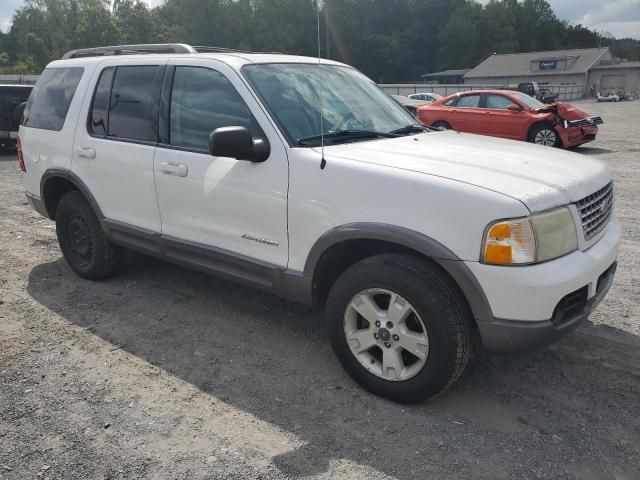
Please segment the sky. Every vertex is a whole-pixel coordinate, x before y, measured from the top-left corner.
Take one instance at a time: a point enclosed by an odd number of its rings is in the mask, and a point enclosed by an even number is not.
[[[640,0],[548,0],[552,7],[557,17],[575,24],[579,23],[600,32],[607,32],[619,38],[628,37],[640,39]],[[0,0],[0,30],[7,32],[10,26],[10,20],[14,11],[23,4],[23,0]],[[164,2],[162,0],[144,0],[152,6],[156,6]],[[488,3],[489,0],[478,0],[482,3]]]

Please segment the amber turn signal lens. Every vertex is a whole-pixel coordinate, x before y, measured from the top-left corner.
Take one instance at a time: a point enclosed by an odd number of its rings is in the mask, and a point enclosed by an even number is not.
[[[511,264],[513,259],[512,258],[512,250],[511,246],[505,245],[491,244],[487,244],[485,252],[485,262],[495,264]]]
[[[488,228],[485,239],[482,259],[484,263],[498,265],[528,264],[535,262],[535,238],[530,220],[527,218],[522,218],[497,222]]]
[[[511,238],[511,230],[509,224],[505,223],[500,223],[495,225],[490,229],[488,233],[488,237],[495,239],[504,239]]]

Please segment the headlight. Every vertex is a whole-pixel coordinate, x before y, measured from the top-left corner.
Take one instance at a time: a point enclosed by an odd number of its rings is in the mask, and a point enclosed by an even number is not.
[[[505,265],[519,265],[537,263],[553,259],[577,250],[577,234],[574,220],[568,208],[562,207],[522,218],[499,221],[491,224],[487,227],[483,244],[481,261],[488,264]]]

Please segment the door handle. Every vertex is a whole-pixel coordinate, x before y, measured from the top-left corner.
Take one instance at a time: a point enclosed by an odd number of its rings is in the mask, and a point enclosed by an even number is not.
[[[96,152],[94,148],[86,147],[79,147],[77,150],[78,156],[82,158],[90,159],[94,159],[96,156]]]
[[[161,163],[160,168],[162,172],[166,174],[171,175],[182,177],[186,177],[188,173],[188,167],[183,164],[171,162],[165,162],[167,161]]]

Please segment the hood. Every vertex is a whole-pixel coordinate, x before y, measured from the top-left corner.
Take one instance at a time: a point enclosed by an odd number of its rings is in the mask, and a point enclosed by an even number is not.
[[[557,102],[545,106],[536,110],[555,110],[562,119],[567,120],[575,120],[582,119],[590,117],[590,114],[578,108],[573,105],[568,103]]]
[[[445,178],[474,185],[507,195],[521,201],[533,212],[539,211],[575,202],[603,187],[612,179],[604,162],[583,155],[554,148],[540,146],[522,142],[456,132],[448,130],[390,139],[385,139],[330,146],[325,147],[325,156],[366,162]]]

